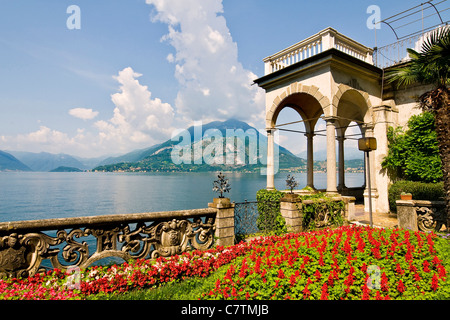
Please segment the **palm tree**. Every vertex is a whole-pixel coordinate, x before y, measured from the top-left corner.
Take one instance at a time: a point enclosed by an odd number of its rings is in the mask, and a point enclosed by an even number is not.
[[[449,232],[450,228],[450,107],[449,103],[450,65],[450,29],[446,26],[433,32],[424,42],[420,52],[411,49],[407,49],[411,60],[404,65],[392,69],[387,75],[387,81],[396,83],[397,87],[408,86],[415,83],[428,84],[432,84],[434,89],[423,94],[419,98],[419,103],[423,110],[429,111],[434,114],[435,120],[437,137],[442,165],[445,194],[447,221],[446,227]]]

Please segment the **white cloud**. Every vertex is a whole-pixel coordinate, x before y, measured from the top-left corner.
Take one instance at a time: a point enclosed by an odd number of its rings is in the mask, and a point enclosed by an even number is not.
[[[115,106],[113,116],[109,121],[101,120],[96,122],[95,126],[99,131],[100,144],[129,151],[131,147],[151,146],[153,144],[169,138],[173,129],[174,111],[170,104],[164,103],[158,98],[152,99],[151,94],[147,86],[140,84],[137,78],[141,77],[142,75],[134,71],[131,67],[127,67],[119,72],[118,76],[114,77],[120,85],[120,92],[113,94],[111,99]]]
[[[69,109],[69,114],[74,117],[79,118],[85,120],[90,120],[94,118],[98,115],[98,112],[91,109],[83,108],[74,108],[70,110]]]
[[[16,136],[2,136],[2,141],[5,149],[16,150],[20,150],[32,152],[40,152],[44,151],[54,153],[60,153],[62,152],[74,154],[74,151],[80,152],[85,150],[87,147],[87,140],[83,139],[86,137],[79,130],[79,135],[72,138],[66,133],[56,130],[51,129],[46,126],[41,125],[38,130],[25,134],[20,134]]]
[[[27,134],[22,134],[15,136],[0,136],[1,149],[22,150],[37,152],[66,153],[88,157],[92,157],[114,153],[125,153],[137,148],[149,147],[166,139],[170,139],[173,128],[174,111],[170,104],[164,103],[159,98],[152,98],[147,86],[140,84],[138,79],[141,75],[129,67],[120,71],[114,78],[120,85],[120,91],[112,95],[111,99],[114,105],[113,117],[108,120],[98,120],[89,128],[80,128],[72,135],[41,125],[38,130]],[[88,108],[74,108],[69,111],[69,115],[86,120],[94,119],[99,113]]]
[[[224,120],[233,117],[248,121],[260,122],[264,116],[264,94],[262,89],[251,85],[257,76],[250,71],[245,69],[238,60],[238,52],[237,45],[232,38],[223,14],[222,0],[194,0],[190,1],[168,0],[146,0],[147,4],[153,5],[155,11],[151,20],[168,24],[168,32],[162,39],[174,47],[175,51],[167,56],[167,60],[175,64],[175,76],[181,86],[174,104],[176,110],[185,121],[212,118]]]
[[[145,0],[154,7],[152,21],[166,23],[169,31],[162,39],[173,47],[174,51],[166,56],[167,61],[174,64],[174,75],[179,84],[179,90],[173,104],[166,103],[153,96],[148,87],[138,82],[141,75],[129,67],[122,69],[113,79],[119,83],[119,91],[111,96],[114,110],[112,118],[97,118],[101,115],[92,109],[86,108],[73,108],[68,113],[74,117],[85,120],[98,119],[89,127],[79,129],[71,134],[51,129],[43,125],[33,132],[16,136],[1,136],[0,142],[12,150],[19,150],[61,152],[86,156],[97,156],[105,154],[129,152],[134,149],[150,146],[170,138],[176,122],[178,127],[186,127],[194,121],[199,120],[205,122],[235,118],[246,121],[259,128],[264,125],[264,91],[252,83],[257,76],[245,68],[238,60],[238,48],[232,38],[223,15],[222,0],[192,0],[188,1],[170,0]]]

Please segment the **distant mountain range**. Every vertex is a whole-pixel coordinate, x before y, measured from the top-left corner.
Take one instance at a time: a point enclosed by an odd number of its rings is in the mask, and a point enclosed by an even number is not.
[[[225,121],[215,121],[199,127],[192,126],[182,133],[170,140],[146,149],[137,150],[119,157],[105,159],[101,166],[96,167],[92,171],[134,171],[217,171],[221,170],[244,171],[252,171],[259,170],[265,163],[267,143],[267,138],[245,122],[232,119]],[[306,160],[297,157],[285,148],[279,146],[279,168],[305,167]],[[176,165],[171,157],[175,147],[184,144],[184,149],[189,151],[190,156]],[[206,151],[212,151],[211,155],[222,160],[226,164],[207,163],[203,160]],[[239,155],[235,150],[240,142],[244,146],[243,153]],[[235,133],[236,141],[227,140],[227,132]],[[221,144],[222,154],[214,154],[220,150],[213,148]],[[251,141],[258,144],[255,150],[251,150]],[[200,150],[200,158],[196,157],[195,150]],[[232,161],[226,161],[231,154]]]
[[[6,152],[0,151],[0,171],[32,171],[32,169],[27,166],[11,154]]]
[[[258,170],[266,163],[267,137],[261,134],[254,128],[244,122],[232,119],[225,121],[215,121],[199,127],[192,126],[175,138],[147,148],[135,150],[120,156],[93,158],[83,158],[72,156],[67,154],[35,153],[23,151],[0,151],[0,171],[11,171],[70,172],[90,170],[95,171],[215,171],[223,170],[240,171],[253,171]],[[207,164],[203,160],[192,157],[188,160],[175,165],[172,160],[172,152],[176,146],[182,144],[193,154],[192,149],[201,150],[200,157],[207,150],[211,151],[212,142],[223,144],[222,155],[213,153],[219,150],[212,150],[213,156],[222,156],[224,161],[231,150],[235,150],[239,140],[244,146],[244,155],[233,154],[232,164]],[[279,145],[279,165],[280,169],[306,170],[306,160],[293,154]],[[346,160],[346,169],[359,170],[365,165],[361,158],[356,160]],[[314,170],[324,171],[326,167],[326,161],[320,161],[321,159],[315,155]],[[228,129],[235,133],[241,133],[233,143],[226,139]],[[250,149],[250,139],[258,143],[259,154]]]

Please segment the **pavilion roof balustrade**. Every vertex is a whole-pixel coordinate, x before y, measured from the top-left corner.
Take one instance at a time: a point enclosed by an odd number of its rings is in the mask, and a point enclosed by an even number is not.
[[[275,72],[298,62],[304,60],[327,50],[334,48],[373,65],[373,49],[365,46],[344,35],[329,27],[308,38],[264,59],[265,67],[265,75]]]
[[[425,39],[432,33],[437,30],[443,28],[448,28],[448,24],[444,24],[424,32],[419,32],[407,37],[400,38],[395,42],[381,47],[369,48],[344,35],[329,27],[304,40],[299,42],[264,59],[265,67],[265,75],[267,75],[280,70],[330,49],[334,48],[358,59],[382,69],[406,62],[410,60],[407,50],[409,47],[419,52]]]

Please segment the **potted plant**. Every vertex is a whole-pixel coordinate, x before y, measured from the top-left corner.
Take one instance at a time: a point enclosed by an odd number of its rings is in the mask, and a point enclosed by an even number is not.
[[[408,192],[402,192],[400,195],[401,200],[412,200],[412,194]]]
[[[290,189],[290,191],[289,193],[285,193],[282,199],[282,201],[295,202],[298,200],[298,194],[296,194],[295,195],[294,190],[298,185],[298,183],[293,176],[288,175],[287,177],[286,184],[288,189]]]
[[[219,193],[219,198],[214,198],[213,203],[215,205],[221,204],[222,205],[226,205],[226,206],[230,205],[230,200],[229,198],[225,198],[223,194],[227,192],[230,192],[231,188],[230,183],[229,185],[228,179],[225,178],[225,175],[220,172],[218,176],[218,180],[213,181],[213,191]]]

